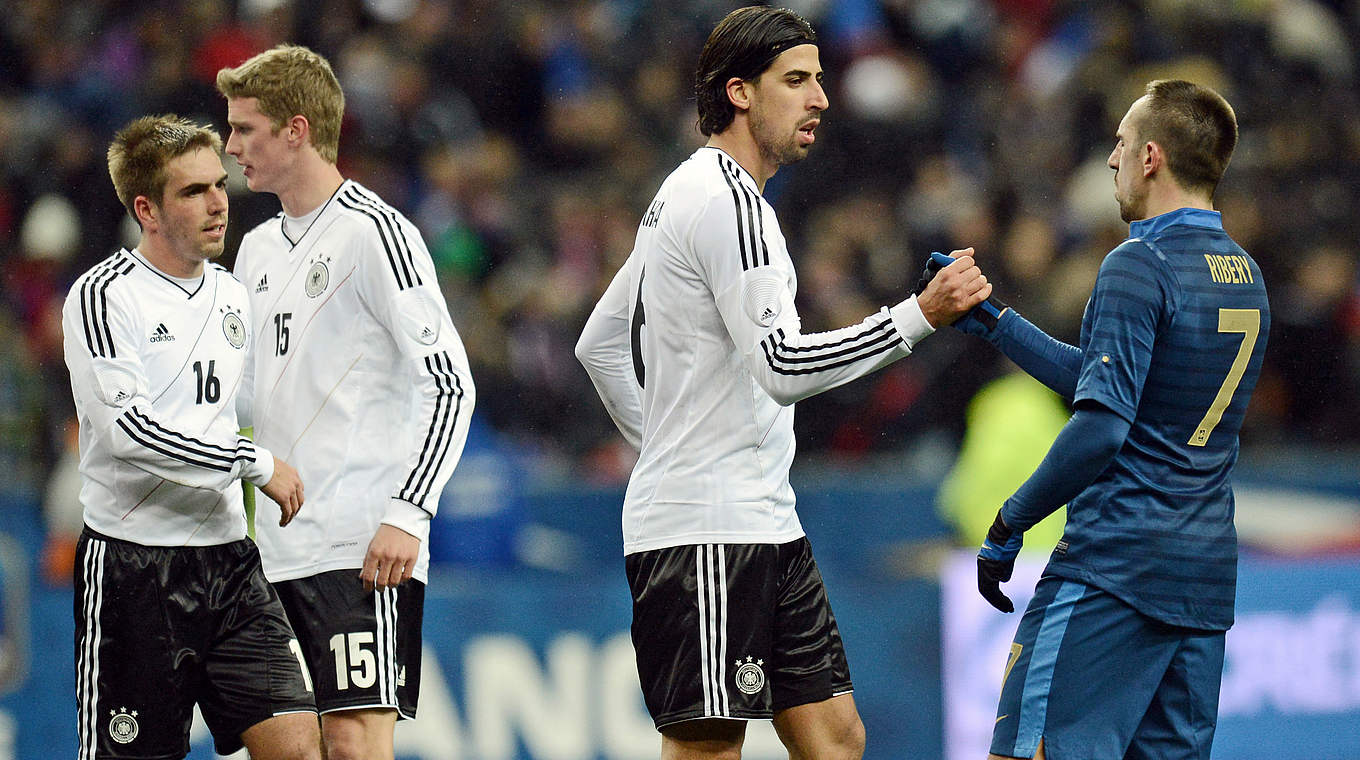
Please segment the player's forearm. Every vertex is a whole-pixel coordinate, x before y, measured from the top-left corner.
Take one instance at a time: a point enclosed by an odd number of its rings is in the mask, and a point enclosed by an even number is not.
[[[421,401],[416,413],[418,434],[414,442],[414,449],[408,453],[401,481],[392,497],[394,502],[403,502],[433,517],[437,509],[439,496],[459,461],[466,440],[475,402],[475,390],[472,379],[460,363],[454,361],[446,350],[416,360],[416,383]],[[399,503],[394,509],[403,509]]]
[[[640,446],[642,427],[642,409],[639,388],[628,339],[626,318],[598,307],[589,319],[575,347],[575,355],[585,369],[612,420],[626,440],[634,447]]]
[[[272,453],[241,436],[192,435],[177,429],[163,419],[149,406],[133,404],[113,417],[105,433],[113,457],[168,481],[192,487],[223,491],[240,478],[258,484],[266,483],[274,470]]]
[[[1024,531],[1073,499],[1100,476],[1118,453],[1128,434],[1130,423],[1122,417],[1102,406],[1091,404],[1078,409],[1060,433],[1048,453],[1031,476],[1002,507],[1002,518],[1012,530]]]
[[[1023,370],[1058,394],[1069,399],[1074,397],[1082,363],[1083,353],[1079,348],[1053,338],[1020,315],[1012,308],[1001,315],[996,328],[985,337]]]
[[[787,405],[869,374],[886,365],[909,354],[917,341],[934,332],[912,297],[890,309],[882,309],[856,325],[831,331],[805,334],[786,327],[776,329],[765,336],[746,357],[747,365],[762,388],[778,403]]]

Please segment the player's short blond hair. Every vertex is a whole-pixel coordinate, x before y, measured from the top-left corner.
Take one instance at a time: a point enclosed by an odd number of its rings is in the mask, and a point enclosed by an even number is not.
[[[107,151],[108,170],[119,200],[133,218],[137,218],[134,204],[137,197],[146,196],[159,206],[162,202],[168,176],[167,167],[172,160],[197,148],[207,148],[217,153],[221,153],[222,143],[218,134],[210,127],[196,124],[172,114],[141,117],[129,123],[117,132]]]
[[[235,68],[223,68],[217,73],[216,88],[226,98],[256,98],[258,109],[269,118],[275,134],[292,116],[303,115],[310,125],[310,142],[322,158],[334,164],[337,160],[344,103],[343,91],[330,65],[324,57],[303,46],[282,44],[254,56]]]

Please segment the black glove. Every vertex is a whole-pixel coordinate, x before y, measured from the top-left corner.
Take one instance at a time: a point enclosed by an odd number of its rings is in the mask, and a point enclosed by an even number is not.
[[[978,569],[978,587],[981,594],[990,604],[1002,612],[1009,613],[1014,611],[1014,606],[1010,599],[1000,590],[1000,583],[1011,580],[1016,557],[1022,545],[1023,533],[1015,531],[1006,526],[999,509],[997,515],[979,551],[977,559]]]
[[[974,307],[965,315],[953,323],[953,327],[963,332],[985,338],[996,328],[1001,314],[1009,307],[998,299],[993,297]],[[932,252],[913,292],[919,296],[940,269],[954,262],[955,258],[938,252]]]

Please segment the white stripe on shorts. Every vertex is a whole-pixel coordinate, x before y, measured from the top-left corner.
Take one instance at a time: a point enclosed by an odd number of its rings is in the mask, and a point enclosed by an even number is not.
[[[88,537],[82,570],[84,587],[82,602],[84,625],[81,635],[81,644],[77,665],[77,692],[78,710],[79,760],[92,760],[95,756],[98,743],[97,713],[99,665],[99,649],[101,636],[100,615],[102,609],[104,568],[106,542]]]
[[[725,661],[727,654],[727,591],[725,575],[725,546],[709,544],[696,546],[696,588],[699,623],[701,670],[700,674],[704,700],[704,712],[706,716],[726,717],[730,715],[730,705],[726,691],[723,687],[725,679]]]
[[[396,602],[397,589],[393,588],[386,588],[375,591],[375,610],[377,671],[379,692],[378,697],[380,703],[385,706],[397,707],[397,671],[396,638],[397,621]]]

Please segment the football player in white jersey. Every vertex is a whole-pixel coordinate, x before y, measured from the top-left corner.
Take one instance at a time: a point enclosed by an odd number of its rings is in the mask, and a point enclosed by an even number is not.
[[[188,751],[193,704],[198,703],[222,755],[247,747],[252,758],[320,759],[320,742],[310,680],[279,598],[264,576],[256,547],[248,538],[240,478],[255,483],[281,507],[280,526],[289,524],[303,503],[303,487],[296,470],[265,448],[239,436],[235,404],[253,341],[246,329],[250,309],[243,286],[211,260],[222,253],[228,207],[218,134],[171,115],[137,119],[118,132],[108,151],[109,171],[119,198],[142,229],[138,247],[120,251],[83,274],[72,287],[63,308],[64,349],[79,421],[84,529],[78,543],[75,571],[76,658],[80,759],[183,757]]]
[[[805,20],[785,9],[750,7],[732,12],[713,30],[701,54],[695,83],[701,131],[711,138],[665,180],[639,226],[634,249],[589,318],[576,350],[622,435],[641,450],[624,498],[623,529],[627,573],[633,596],[633,639],[646,703],[661,734],[663,759],[739,757],[747,719],[771,719],[792,758],[851,759],[860,757],[865,743],[838,629],[796,512],[788,475],[794,453],[793,402],[860,377],[910,353],[915,343],[985,299],[992,290],[966,250],[924,290],[853,325],[825,333],[803,334],[794,302],[796,276],[773,210],[760,193],[779,167],[805,158],[827,105],[815,33]]]
[[[268,524],[256,529],[265,571],[280,593],[313,672],[328,760],[392,758],[395,720],[414,717],[419,690],[423,596],[427,576],[430,521],[443,488],[462,454],[475,393],[465,352],[437,283],[433,262],[415,226],[362,185],[342,177],[336,165],[345,96],[327,60],[303,47],[282,44],[218,74],[217,87],[226,99],[230,135],[225,150],[241,164],[250,190],[278,195],[283,213],[251,230],[242,240],[234,271],[249,291],[259,347],[251,373],[255,440],[284,453],[308,482],[308,511],[284,534]]]

